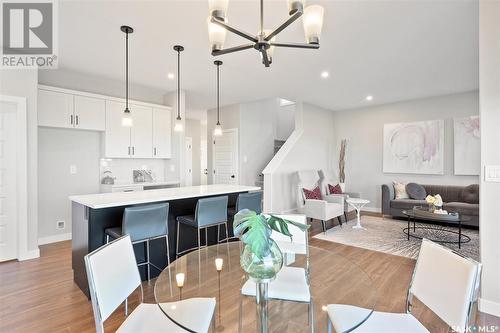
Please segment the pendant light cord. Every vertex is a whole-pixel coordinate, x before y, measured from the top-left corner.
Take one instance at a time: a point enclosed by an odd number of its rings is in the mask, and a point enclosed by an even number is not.
[[[220,102],[219,104],[220,96],[220,91],[219,84],[220,86],[219,70],[220,64],[217,64],[217,125],[220,125],[219,117],[220,115]]]
[[[177,115],[177,119],[181,119],[180,116],[180,50],[178,50],[178,59],[177,78],[177,111],[178,109]]]
[[[129,34],[127,30],[126,35],[126,111],[128,111],[128,101],[129,85],[128,81],[129,83],[128,74],[129,76],[128,65],[129,60],[128,53],[128,38]]]
[[[260,32],[263,37],[264,35],[264,7],[263,0],[260,0]]]

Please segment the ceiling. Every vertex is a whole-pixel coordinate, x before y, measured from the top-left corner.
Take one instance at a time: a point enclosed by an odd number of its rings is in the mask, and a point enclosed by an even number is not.
[[[321,1],[309,0],[325,7],[324,29],[319,50],[276,49],[271,67],[266,69],[261,63],[259,54],[254,49],[219,57],[225,62],[221,69],[221,104],[225,105],[271,97],[282,97],[290,100],[303,101],[334,110],[349,109],[371,104],[379,104],[478,89],[478,1]],[[182,54],[182,87],[186,90],[187,106],[198,110],[215,107],[215,66],[210,51],[207,32],[208,1],[59,1],[59,68],[111,79],[124,80],[124,35],[119,28],[123,23],[131,26],[136,30],[130,37],[130,78],[133,83],[167,91],[176,90],[176,81],[167,78],[167,73],[176,71],[176,55],[171,47],[176,44],[183,44],[186,50]],[[258,0],[242,1],[232,0],[229,4],[228,17],[230,23],[250,32],[256,32],[258,28]],[[286,0],[265,1],[265,29],[274,27],[287,17]],[[278,35],[278,41],[303,42],[304,37],[301,19]],[[233,46],[246,42],[241,38],[228,33],[226,46]],[[324,70],[330,74],[326,80],[319,75]],[[364,101],[367,95],[375,96],[372,102]]]

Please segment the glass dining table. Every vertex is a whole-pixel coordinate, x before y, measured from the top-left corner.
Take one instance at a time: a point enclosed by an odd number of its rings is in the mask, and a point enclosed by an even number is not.
[[[154,293],[156,302],[164,314],[175,323],[184,329],[195,332],[195,328],[190,328],[189,316],[179,313],[177,307],[168,304],[184,299],[199,297],[216,298],[216,306],[214,315],[216,332],[258,332],[261,325],[256,305],[256,297],[241,296],[241,289],[248,277],[240,265],[240,257],[244,244],[238,241],[210,246],[192,252],[177,259],[164,269],[155,282]],[[357,306],[366,309],[343,320],[342,332],[348,332],[362,324],[371,314],[377,301],[377,291],[370,277],[355,263],[334,251],[329,251],[308,245],[308,256],[301,251],[295,252],[292,246],[283,249],[284,265],[307,268],[309,288],[312,297],[314,321],[314,332],[327,332],[327,304],[344,304]],[[311,332],[311,327],[308,313],[309,309],[308,303],[295,302],[270,298],[268,302],[266,319],[269,332]],[[272,282],[268,288],[272,289]]]

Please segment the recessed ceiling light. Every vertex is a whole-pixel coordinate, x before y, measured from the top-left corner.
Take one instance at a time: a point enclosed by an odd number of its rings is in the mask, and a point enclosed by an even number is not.
[[[366,96],[365,100],[368,101],[372,101],[373,100],[373,96],[371,95],[367,95],[369,96]]]
[[[321,74],[321,77],[324,78],[328,78],[329,77],[329,73],[327,71],[323,71]]]
[[[168,73],[167,77],[169,78],[167,79],[171,79],[171,80],[175,78],[175,75],[172,73]]]

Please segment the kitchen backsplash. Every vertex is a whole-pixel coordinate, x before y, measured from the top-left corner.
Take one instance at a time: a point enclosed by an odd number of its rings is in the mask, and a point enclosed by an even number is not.
[[[115,178],[114,183],[117,184],[134,183],[133,174],[134,170],[146,170],[151,171],[151,176],[154,181],[165,181],[165,161],[150,159],[152,160],[126,159],[114,159],[100,158],[100,179],[102,180],[104,176],[110,176]],[[110,171],[111,173],[107,172],[105,171]]]

